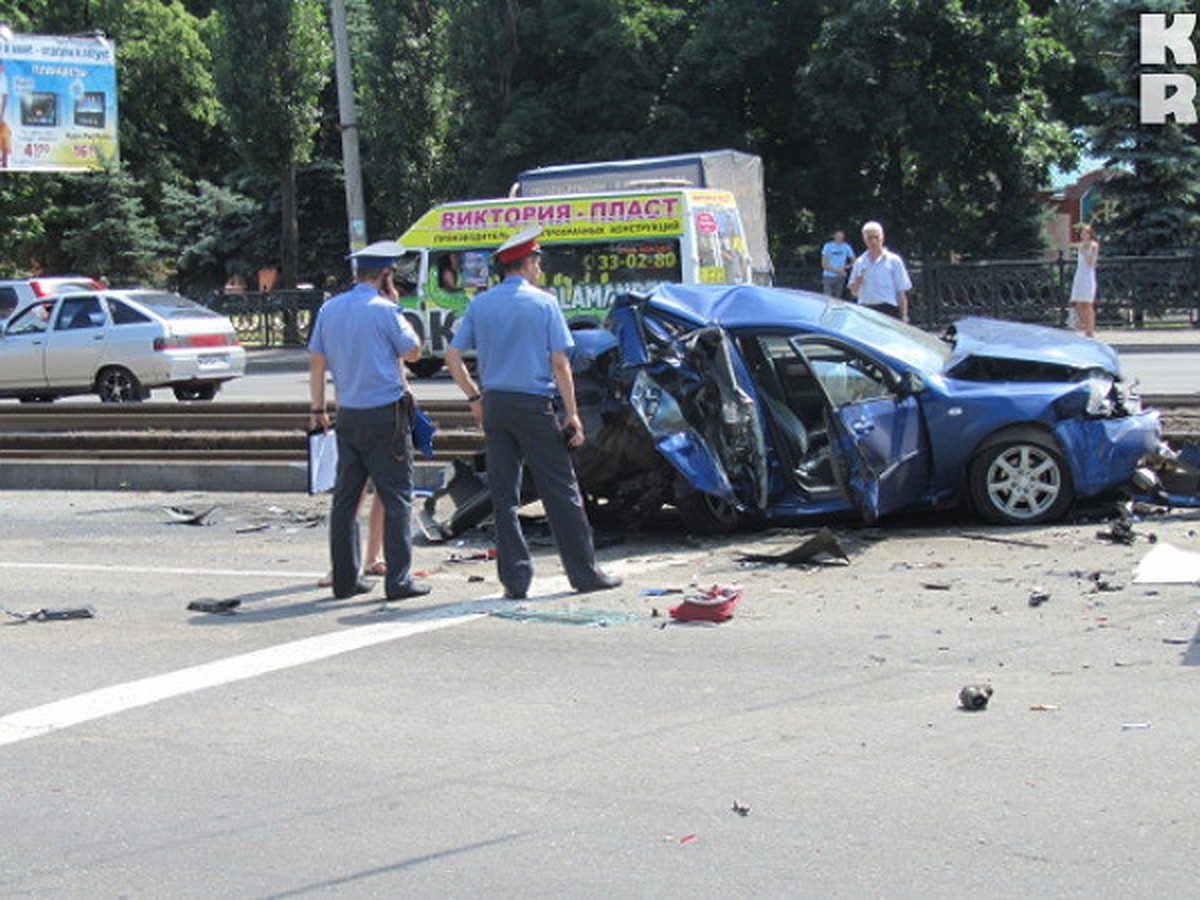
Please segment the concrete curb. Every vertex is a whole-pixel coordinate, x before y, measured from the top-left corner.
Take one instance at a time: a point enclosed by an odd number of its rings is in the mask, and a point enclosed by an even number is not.
[[[33,460],[9,460],[0,465],[0,490],[187,491],[261,492],[268,493],[307,493],[307,464],[270,462],[262,463],[239,462],[235,463],[124,461],[68,461],[49,464]],[[441,488],[444,463],[417,463],[414,467],[414,487],[418,490],[429,491]]]

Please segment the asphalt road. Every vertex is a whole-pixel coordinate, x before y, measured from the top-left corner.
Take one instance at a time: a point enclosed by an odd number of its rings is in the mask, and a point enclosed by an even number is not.
[[[491,562],[447,559],[488,547],[481,533],[462,546],[418,546],[415,566],[435,589],[426,599],[388,605],[375,595],[335,602],[313,584],[326,565],[325,499],[293,495],[6,492],[0,499],[2,606],[28,614],[47,607],[94,607],[94,619],[10,622],[0,628],[1,896],[80,897],[654,896],[659,897],[1188,897],[1200,857],[1196,828],[1200,595],[1196,584],[1133,584],[1133,568],[1157,546],[1200,552],[1200,513],[1176,512],[1136,523],[1134,545],[1111,543],[1104,521],[1005,531],[943,517],[833,530],[848,563],[799,567],[740,565],[741,551],[780,552],[807,536],[793,531],[700,541],[676,530],[625,536],[600,551],[606,567],[627,577],[622,589],[588,596],[569,594],[552,550],[540,547],[533,595],[523,605],[499,599]],[[674,624],[664,613],[683,596],[645,593],[669,588],[690,593],[714,584],[744,589],[732,620],[715,626]],[[957,708],[961,686],[989,682],[996,693],[981,713]],[[179,525],[164,507],[214,508],[207,526]],[[241,600],[233,616],[188,611],[189,602]]]

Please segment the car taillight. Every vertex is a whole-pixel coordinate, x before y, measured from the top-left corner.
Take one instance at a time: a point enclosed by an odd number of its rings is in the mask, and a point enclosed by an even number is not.
[[[223,334],[204,334],[200,335],[156,337],[153,344],[154,350],[159,351],[189,347],[213,347],[238,346],[238,340],[236,336]]]
[[[226,346],[228,343],[228,337],[224,334],[206,334],[202,335],[194,335],[188,338],[188,345],[195,347],[203,347]]]

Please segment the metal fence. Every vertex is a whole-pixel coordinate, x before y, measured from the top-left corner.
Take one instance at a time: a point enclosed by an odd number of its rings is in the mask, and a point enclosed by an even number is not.
[[[1003,260],[960,263],[926,263],[908,261],[914,288],[910,296],[910,314],[914,324],[934,331],[966,315],[979,315],[1008,320],[1060,325],[1067,321],[1074,261],[1060,260]],[[1102,257],[1098,268],[1097,321],[1105,327],[1150,327],[1161,325],[1200,327],[1200,253],[1189,255],[1153,257]],[[267,292],[215,293],[203,302],[232,320],[243,343],[262,347],[303,346],[325,294],[315,289]],[[777,269],[775,284],[820,292],[820,269]]]
[[[216,292],[203,301],[210,308],[230,318],[242,343],[254,346],[271,347],[302,346],[306,344],[314,320],[325,295],[317,290],[281,290],[269,292]]]
[[[1008,320],[1060,325],[1067,321],[1075,262],[1063,258],[1051,260],[1002,260],[960,263],[908,263],[914,287],[910,295],[910,313],[913,323],[934,330],[967,315],[979,315]],[[1097,319],[1103,325],[1117,327],[1142,327],[1160,325],[1200,327],[1200,254],[1155,257],[1102,257],[1098,268]],[[776,272],[776,284],[820,291],[819,269],[784,269]]]

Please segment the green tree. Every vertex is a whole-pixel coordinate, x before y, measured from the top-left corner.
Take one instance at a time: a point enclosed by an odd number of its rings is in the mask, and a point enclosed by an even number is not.
[[[1135,255],[1194,248],[1200,239],[1200,151],[1193,126],[1170,120],[1164,124],[1141,124],[1139,78],[1141,74],[1139,13],[1145,11],[1145,5],[1127,0],[1088,3],[1096,43],[1105,48],[1102,87],[1085,98],[1094,114],[1090,135],[1093,153],[1130,174],[1110,180],[1103,189],[1106,202],[1096,224],[1108,251]],[[1173,13],[1193,12],[1192,4],[1178,0],[1165,0],[1155,5],[1154,12]],[[1184,74],[1192,74],[1194,67],[1184,67]],[[1172,71],[1171,65],[1155,71]]]
[[[355,66],[355,83],[359,99],[361,152],[367,199],[374,214],[370,232],[395,236],[447,192],[445,178],[453,163],[447,153],[447,139],[455,112],[450,103],[446,81],[448,16],[444,5],[430,0],[364,0],[350,10]]]
[[[809,63],[799,72],[798,87],[810,101],[814,141],[821,159],[811,172],[813,184],[835,199],[839,216],[845,220],[882,219],[894,240],[913,254],[930,256],[955,252],[968,256],[1022,255],[1042,251],[1042,208],[1037,191],[1045,182],[1050,164],[1074,152],[1067,126],[1055,118],[1041,79],[1044,71],[1065,59],[1065,49],[1050,36],[1046,20],[1032,14],[1024,0],[995,0],[986,4],[955,0],[852,0],[826,19]]]
[[[231,188],[200,180],[193,190],[169,184],[165,187],[161,205],[164,230],[179,251],[174,261],[176,288],[185,293],[202,294],[222,287],[234,273],[246,275],[255,269],[252,248],[261,242],[261,205],[253,199]]]
[[[311,159],[322,111],[322,90],[328,84],[332,59],[331,40],[321,0],[259,0],[253,4],[237,0],[218,0],[214,44],[214,60],[218,89],[223,103],[234,148],[251,168],[279,178],[281,206],[280,286],[293,287],[298,275],[299,245],[296,182],[297,167]]]
[[[50,226],[58,235],[45,254],[50,271],[77,271],[107,276],[115,283],[159,283],[164,277],[160,262],[164,248],[156,224],[144,211],[138,181],[122,167],[115,167],[105,171],[67,176],[61,183],[63,190]]]

